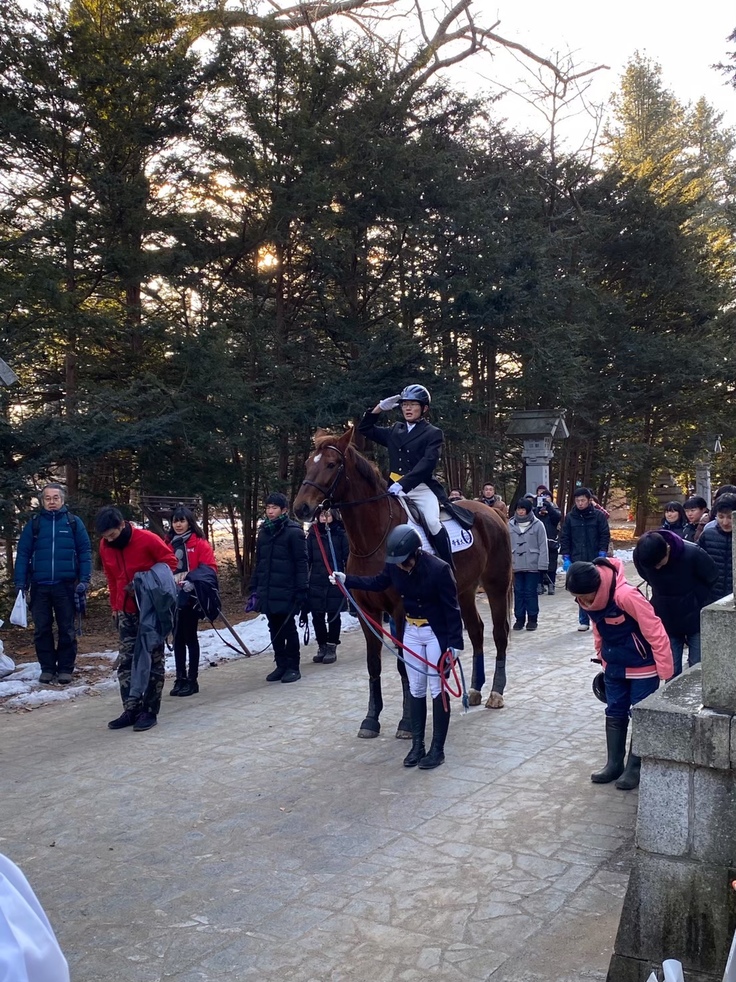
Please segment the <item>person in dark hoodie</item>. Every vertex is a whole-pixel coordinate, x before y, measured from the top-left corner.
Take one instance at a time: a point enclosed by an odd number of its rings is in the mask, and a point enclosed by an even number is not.
[[[255,562],[250,585],[251,595],[246,610],[258,609],[267,616],[276,667],[265,679],[270,682],[292,683],[300,679],[300,646],[295,616],[304,608],[307,598],[307,553],[306,540],[302,526],[288,517],[289,501],[283,493],[275,492],[266,497],[265,518],[258,533]]]
[[[698,541],[698,547],[706,551],[714,561],[718,570],[718,579],[715,589],[715,600],[725,597],[733,592],[732,529],[732,517],[736,504],[736,494],[725,492],[717,498],[714,506],[715,520],[706,526]]]
[[[592,621],[596,653],[601,662],[605,679],[607,762],[602,770],[591,774],[592,783],[609,783],[615,781],[619,790],[631,790],[639,786],[641,758],[631,752],[624,768],[627,733],[631,707],[657,690],[660,680],[668,681],[673,675],[673,661],[670,643],[663,625],[649,601],[626,580],[622,560],[598,557],[594,562],[575,562],[568,569],[565,588],[574,596],[579,607],[585,608]]]
[[[325,564],[322,553],[323,549],[331,568],[335,563],[335,569],[344,573],[349,555],[349,547],[344,528],[338,517],[337,512],[331,509],[320,511],[318,522],[311,525],[307,540],[309,583],[307,608],[302,610],[302,620],[306,620],[307,612],[311,613],[318,650],[313,659],[314,663],[331,664],[337,661],[337,647],[340,643],[341,623],[341,613],[345,608],[345,599],[338,587],[329,582],[329,571]]]
[[[417,767],[422,770],[435,768],[445,761],[444,748],[450,720],[450,705],[439,674],[451,667],[442,657],[447,651],[453,660],[455,651],[463,647],[463,631],[455,578],[451,567],[439,558],[423,551],[417,530],[405,524],[396,527],[387,535],[385,568],[376,576],[363,577],[336,572],[332,577],[333,582],[340,580],[348,590],[362,590],[380,593],[392,586],[402,597],[406,614],[406,621],[403,642],[407,649],[404,653],[410,689],[410,712],[412,731],[412,747],[403,762],[404,767]],[[424,742],[427,710],[427,687],[431,691],[433,710],[433,734],[429,753],[425,752]]]
[[[564,522],[560,539],[560,551],[563,557],[563,571],[567,572],[572,563],[582,561],[592,562],[596,557],[606,557],[610,541],[610,531],[605,514],[593,504],[591,491],[584,487],[576,487],[574,494],[574,506],[567,515]],[[578,612],[579,622],[578,631],[589,631],[589,619],[586,609],[579,605]]]
[[[547,570],[540,574],[540,593],[545,593],[545,589],[551,596],[555,593],[557,566],[559,551],[559,526],[561,519],[561,511],[553,504],[551,492],[543,485],[539,485],[536,491],[536,499],[537,505],[534,510],[534,514],[542,523],[546,529],[549,561]]]
[[[652,588],[651,601],[655,611],[662,621],[669,637],[674,661],[674,675],[682,673],[684,644],[688,646],[688,666],[701,662],[700,610],[716,598],[715,589],[718,579],[718,569],[710,556],[696,545],[681,538],[678,532],[662,529],[644,534],[633,551],[633,562],[639,574]]]

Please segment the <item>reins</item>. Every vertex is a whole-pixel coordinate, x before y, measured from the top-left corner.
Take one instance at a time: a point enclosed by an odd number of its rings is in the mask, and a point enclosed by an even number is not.
[[[359,616],[370,630],[395,657],[406,665],[406,659],[400,654],[399,648],[430,669],[436,670],[439,675],[444,708],[448,709],[448,695],[461,698],[465,712],[470,706],[464,674],[459,656],[456,653],[454,661],[449,649],[443,652],[436,666],[397,639],[379,623],[362,609],[342,582],[336,577],[335,583],[346,598],[353,604]],[[320,552],[329,576],[334,574],[337,564],[329,524],[326,524],[326,533],[332,558],[332,569],[330,566],[326,551],[318,529],[315,534]],[[451,673],[458,690],[456,692],[448,682]],[[413,669],[429,676],[430,672],[411,665]],[[390,647],[385,638],[393,642],[395,649]]]

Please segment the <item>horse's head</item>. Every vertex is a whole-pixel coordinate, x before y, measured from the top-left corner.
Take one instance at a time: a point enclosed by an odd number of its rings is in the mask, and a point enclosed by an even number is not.
[[[354,430],[349,429],[339,437],[319,429],[314,438],[315,450],[305,463],[305,477],[293,504],[294,513],[299,519],[307,520],[312,518],[317,508],[327,500],[339,500],[343,492],[346,473],[346,460]]]

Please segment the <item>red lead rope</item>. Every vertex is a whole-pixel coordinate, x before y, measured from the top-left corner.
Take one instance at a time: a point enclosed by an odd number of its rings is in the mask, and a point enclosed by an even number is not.
[[[458,698],[462,697],[462,686],[457,673],[456,661],[449,650],[444,651],[441,655],[437,666],[409,648],[396,638],[379,623],[360,607],[341,581],[336,578],[335,582],[343,594],[355,607],[360,615],[371,628],[374,633],[378,632],[386,638],[393,642],[396,647],[411,655],[429,668],[436,669],[441,681],[441,692],[445,709],[447,709],[447,694]],[[321,536],[317,529],[315,536],[325,567],[331,577],[335,571],[331,568]],[[457,686],[457,692],[449,684],[449,675],[452,675]],[[397,651],[395,656],[406,664],[405,660]]]

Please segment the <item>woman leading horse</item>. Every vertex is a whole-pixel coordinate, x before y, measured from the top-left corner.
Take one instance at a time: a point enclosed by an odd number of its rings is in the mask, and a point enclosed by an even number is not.
[[[294,514],[301,519],[310,519],[318,508],[329,502],[340,508],[350,547],[347,572],[359,576],[377,576],[384,567],[386,540],[391,530],[406,521],[406,514],[395,494],[390,494],[377,468],[351,445],[353,430],[349,429],[339,437],[322,433],[315,438],[315,451],[306,462],[305,477],[294,502]],[[454,555],[460,609],[473,651],[470,705],[479,705],[485,677],[483,642],[483,623],[475,604],[477,588],[482,585],[491,607],[496,663],[491,693],[486,704],[488,708],[502,708],[506,681],[505,664],[509,630],[509,610],[512,586],[510,541],[505,521],[495,512],[479,503],[468,501],[462,505],[474,514],[472,546]],[[378,736],[383,705],[381,689],[381,642],[364,625],[369,679],[369,706],[358,735],[366,738]],[[358,593],[356,598],[361,607],[379,621],[384,610],[393,616],[400,638],[403,632],[404,614],[400,598],[394,590],[381,593]],[[409,688],[404,665],[399,662],[404,698],[404,709],[396,736],[410,739]]]

